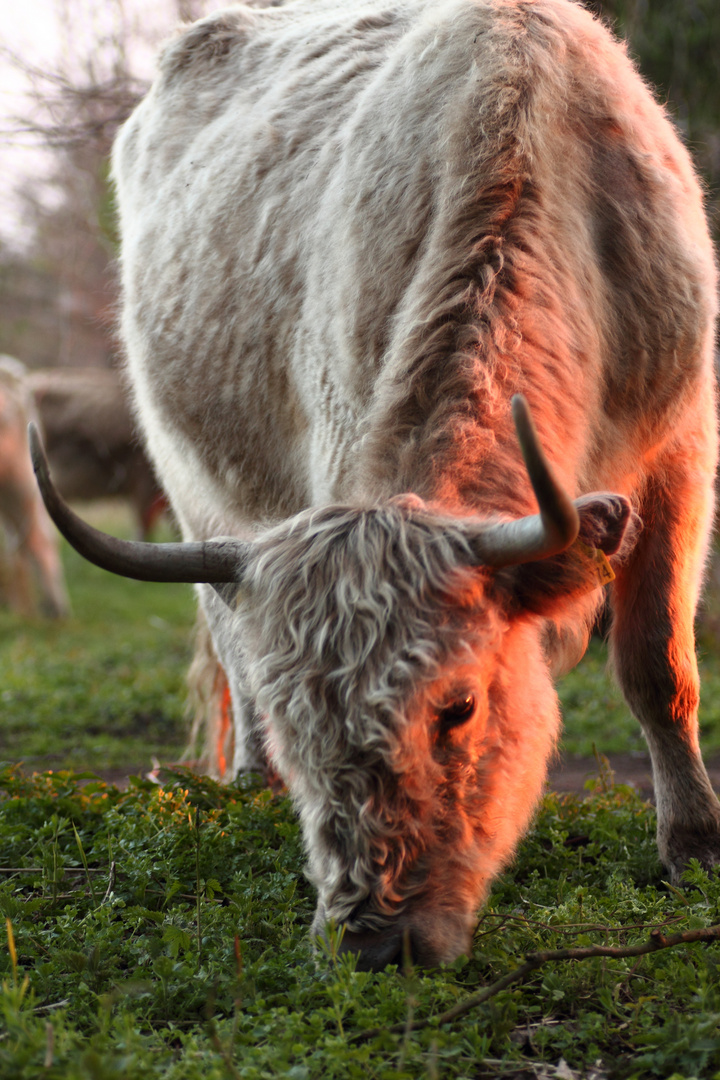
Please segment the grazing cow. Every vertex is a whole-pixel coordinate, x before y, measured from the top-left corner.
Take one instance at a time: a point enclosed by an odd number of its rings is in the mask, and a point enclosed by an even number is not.
[[[35,371],[28,375],[29,385],[35,399],[55,480],[64,498],[72,500],[91,500],[119,496],[128,500],[137,518],[139,532],[143,539],[147,538],[166,504],[138,436],[127,400],[127,393],[121,377],[113,370],[90,368],[55,368]]]
[[[55,618],[69,614],[69,604],[59,552],[58,537],[39,496],[32,469],[27,437],[28,422],[36,418],[33,402],[26,384],[26,369],[19,361],[7,356],[0,356],[0,586],[3,598],[11,608],[27,615],[38,613]]]
[[[720,809],[699,754],[693,622],[712,516],[716,443],[712,354],[716,274],[699,187],[686,151],[619,43],[577,3],[553,0],[294,0],[285,6],[234,6],[194,24],[165,49],[156,83],[119,135],[114,161],[123,239],[124,335],[137,409],[152,457],[188,542],[174,546],[129,546],[88,530],[54,498],[38,454],[38,469],[55,518],[89,558],[129,577],[195,581],[232,694],[236,729],[235,769],[261,766],[265,752],[283,776],[297,805],[318,900],[315,930],[331,918],[346,925],[344,944],[372,969],[398,959],[404,934],[421,964],[450,961],[469,947],[477,908],[529,822],[543,787],[560,720],[552,678],[578,660],[613,571],[611,650],[619,682],[647,737],[654,769],[660,855],[676,881],[688,859],[720,860]]]

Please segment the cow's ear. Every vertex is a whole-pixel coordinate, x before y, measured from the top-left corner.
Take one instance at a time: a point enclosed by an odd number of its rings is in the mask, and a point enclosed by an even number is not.
[[[550,616],[569,599],[580,596],[610,582],[614,575],[609,558],[617,565],[625,559],[633,548],[642,527],[640,519],[633,511],[629,502],[624,496],[611,493],[594,493],[575,500],[580,520],[580,533],[574,544],[561,554],[535,562],[526,563],[499,571],[495,580],[506,596],[510,614],[530,613]]]

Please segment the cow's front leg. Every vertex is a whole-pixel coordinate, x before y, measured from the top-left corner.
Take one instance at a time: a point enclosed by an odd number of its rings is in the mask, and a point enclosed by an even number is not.
[[[641,509],[645,527],[629,562],[620,570],[613,588],[614,621],[611,633],[611,647],[616,673],[629,706],[642,725],[648,744],[652,763],[657,811],[657,837],[660,856],[676,882],[690,859],[696,856],[706,868],[720,862],[720,806],[711,786],[700,752],[698,718],[699,682],[694,639],[694,620],[713,507],[712,478],[713,448],[709,435],[704,454],[700,444],[692,461],[678,457],[665,462],[648,485]]]
[[[241,773],[258,772],[271,778],[269,770],[253,698],[247,691],[243,674],[243,654],[234,611],[213,588],[201,586],[201,601],[212,639],[212,644],[227,681],[230,703],[217,703],[220,709],[230,706],[233,727],[232,750],[232,762],[228,761],[229,768],[224,774],[223,779],[232,780]],[[221,694],[223,684],[221,679],[219,683]],[[215,763],[214,772],[220,771]]]

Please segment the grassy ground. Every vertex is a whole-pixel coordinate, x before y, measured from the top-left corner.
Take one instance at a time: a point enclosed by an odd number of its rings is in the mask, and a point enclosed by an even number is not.
[[[0,913],[7,919],[0,952],[0,1075],[6,1080],[116,1080],[219,1080],[285,1078],[289,1080],[549,1077],[720,1078],[720,990],[718,945],[688,944],[639,957],[547,962],[522,985],[509,987],[454,1019],[442,1015],[522,964],[526,953],[544,949],[644,943],[658,925],[666,935],[720,922],[720,880],[694,869],[684,891],[667,887],[655,856],[653,811],[627,789],[595,794],[589,801],[549,795],[511,870],[497,883],[479,924],[471,957],[440,971],[355,972],[353,958],[337,956],[337,938],[314,955],[307,932],[314,900],[301,871],[302,853],[288,801],[255,789],[222,788],[184,773],[169,776],[163,789],[140,780],[124,792],[57,773],[28,780],[8,769],[0,777]]]
[[[166,773],[163,788],[138,779],[125,792],[57,770],[150,765],[151,757],[176,761],[185,743],[183,678],[190,651],[193,599],[189,589],[123,581],[94,569],[65,552],[75,616],[59,628],[0,614],[0,758],[25,762],[24,772],[9,764],[0,775],[0,1074],[1,1078],[222,1080],[390,1078],[590,1077],[720,1078],[720,990],[718,945],[688,944],[643,957],[555,961],[453,1020],[441,1020],[443,1013],[519,965],[528,951],[595,944],[623,945],[646,941],[653,925],[679,932],[720,922],[720,878],[691,870],[685,891],[669,887],[655,855],[653,810],[628,789],[610,789],[602,777],[590,798],[549,795],[511,870],[496,884],[479,924],[471,957],[440,972],[358,973],[335,945],[314,955],[308,932],[313,907],[296,826],[288,801],[251,787],[222,788],[184,772]],[[565,753],[626,752],[642,747],[635,725],[606,675],[602,646],[597,645],[561,688],[567,718]],[[706,750],[720,747],[718,669],[709,638],[705,638],[704,711]],[[30,767],[55,770],[28,779]]]
[[[559,690],[564,720],[564,729],[561,748],[566,756],[593,757],[593,746],[605,755],[646,753],[647,749],[640,727],[631,715],[620,691],[608,672],[607,648],[603,642],[594,639],[582,663],[561,682]],[[707,758],[720,753],[720,663],[716,647],[705,638],[700,642],[699,657],[702,691],[700,712],[702,749]]]
[[[73,610],[73,617],[59,624],[26,619],[0,609],[0,758],[24,761],[27,769],[104,769],[149,766],[154,755],[166,762],[177,760],[186,744],[184,675],[189,661],[195,604],[192,587],[130,581],[94,568],[66,546],[63,553]],[[119,526],[118,532],[128,531],[128,522],[111,518],[107,527]]]

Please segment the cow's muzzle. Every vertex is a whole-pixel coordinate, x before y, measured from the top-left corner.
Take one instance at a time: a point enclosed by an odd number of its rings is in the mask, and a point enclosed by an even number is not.
[[[431,968],[452,962],[460,956],[469,953],[471,945],[472,929],[465,918],[452,915],[434,918],[425,914],[421,920],[399,918],[392,926],[380,931],[352,931],[345,929],[340,947],[340,953],[352,952],[358,955],[357,970],[380,971],[392,963],[402,970],[412,966]]]

